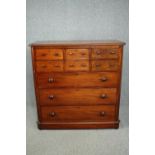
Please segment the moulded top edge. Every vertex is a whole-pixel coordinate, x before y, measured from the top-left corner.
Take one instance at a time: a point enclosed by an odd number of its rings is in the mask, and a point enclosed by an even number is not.
[[[116,40],[76,40],[72,41],[38,41],[31,44],[29,45],[33,47],[34,46],[76,46],[85,45],[89,46],[94,45],[98,46],[96,45],[112,46],[118,46],[122,45],[121,46],[125,45],[125,42],[120,41]]]

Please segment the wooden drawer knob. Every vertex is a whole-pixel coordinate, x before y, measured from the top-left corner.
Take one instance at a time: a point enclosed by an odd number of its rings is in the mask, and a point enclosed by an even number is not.
[[[59,68],[60,66],[59,65],[55,65],[54,67]]]
[[[96,67],[100,67],[102,65],[100,64],[96,64]]]
[[[106,94],[102,94],[100,97],[103,99],[107,98],[107,95]]]
[[[69,55],[73,55],[75,53],[70,52]]]
[[[81,55],[86,55],[86,53],[81,53]]]
[[[54,82],[54,79],[53,78],[49,78],[48,81],[50,83]]]
[[[54,95],[50,95],[48,98],[51,100],[54,99]]]
[[[55,53],[54,56],[59,56],[59,53]]]
[[[74,66],[76,65],[73,64],[69,65],[69,67],[76,67]]]
[[[109,67],[115,67],[115,64],[109,64]]]
[[[115,51],[111,51],[110,54],[116,54],[116,52]]]
[[[100,80],[103,82],[107,81],[107,78],[106,77],[102,77]]]
[[[42,56],[46,56],[46,54],[44,53],[42,54],[40,55]]]
[[[42,68],[46,68],[48,66],[44,65],[43,64]]]
[[[96,54],[99,55],[101,54],[101,51],[96,51]]]
[[[105,112],[103,111],[101,112],[100,113],[101,116],[105,116]]]
[[[82,67],[86,67],[86,64],[81,64]]]
[[[53,117],[57,114],[55,112],[51,112],[50,111],[49,116]]]

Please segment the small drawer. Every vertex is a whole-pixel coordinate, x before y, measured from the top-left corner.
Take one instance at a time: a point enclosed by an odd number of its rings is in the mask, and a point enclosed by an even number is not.
[[[116,88],[70,88],[66,89],[60,88],[62,89],[55,88],[51,89],[41,89],[40,92],[40,104],[43,105],[50,105],[54,106],[59,105],[97,105],[108,104],[108,105],[112,104],[116,104]]]
[[[63,70],[63,62],[61,61],[37,61],[36,64],[36,71],[39,72],[62,72]]]
[[[118,69],[118,61],[116,60],[97,60],[99,61],[94,61],[90,62],[92,63],[92,71],[117,71]]]
[[[110,48],[108,49],[96,48],[98,49],[93,49],[92,52],[91,56],[93,60],[94,59],[117,59],[118,57],[118,49],[114,49]]]
[[[72,60],[85,59],[89,59],[89,50],[87,49],[67,49],[65,54],[66,56],[66,60]]]
[[[89,62],[87,61],[83,61],[85,60],[81,61],[83,60],[79,61],[66,61],[65,64],[65,70],[68,71],[89,71]]]
[[[73,122],[71,121],[78,122],[89,122],[98,121],[96,122],[105,121],[114,121],[115,117],[115,106],[111,106],[113,105],[109,106],[58,106],[46,107],[41,107],[41,121],[50,122]]]
[[[41,49],[36,49],[36,60],[63,60],[63,49],[53,49],[39,48]]]
[[[114,88],[117,87],[118,83],[118,76],[116,72],[93,72],[71,73],[65,73],[65,71],[62,75],[62,73],[48,73],[38,74],[37,79],[38,87],[41,88],[45,88],[62,87],[110,87]]]

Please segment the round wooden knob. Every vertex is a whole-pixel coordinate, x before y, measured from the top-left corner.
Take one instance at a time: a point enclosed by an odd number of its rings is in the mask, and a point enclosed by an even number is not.
[[[70,65],[68,66],[70,67],[74,67],[76,65],[72,64]]]
[[[99,55],[101,54],[101,51],[96,51],[96,54]]]
[[[44,65],[43,64],[42,68],[46,68],[48,66]]]
[[[86,53],[81,53],[81,55],[86,55]]]
[[[59,54],[57,53],[55,53],[54,56],[59,56]]]
[[[59,65],[55,65],[54,67],[59,68],[60,66]]]
[[[53,78],[49,78],[48,81],[50,83],[54,82],[54,79]]]
[[[100,67],[102,65],[100,64],[96,64],[96,67]]]
[[[109,67],[115,67],[115,64],[109,64]]]
[[[53,117],[57,114],[55,112],[51,112],[48,114],[52,117]]]
[[[105,116],[105,112],[103,111],[101,112],[100,113],[101,116]]]
[[[106,77],[102,77],[100,80],[103,82],[107,81],[107,78]]]
[[[46,54],[44,53],[42,54],[40,55],[42,56],[46,56]]]
[[[108,96],[106,94],[102,94],[101,97],[103,99],[104,99]]]
[[[51,100],[54,99],[54,95],[50,95],[48,98]]]
[[[80,66],[85,67],[86,67],[86,64],[83,64]]]
[[[110,54],[115,54],[116,52],[115,51],[111,51]]]

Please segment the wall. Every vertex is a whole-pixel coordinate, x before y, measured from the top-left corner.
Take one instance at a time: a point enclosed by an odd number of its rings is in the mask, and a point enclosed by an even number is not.
[[[122,86],[121,105],[128,105],[128,51],[129,53],[128,46],[128,28],[129,22],[128,24],[129,19],[128,10],[128,0],[27,0],[27,53],[26,51],[27,61],[27,104],[30,106],[35,106],[35,101],[33,85],[32,71],[30,49],[28,44],[36,41],[45,40],[92,40],[115,39],[125,41],[126,45],[124,49],[124,56],[123,69]]]

